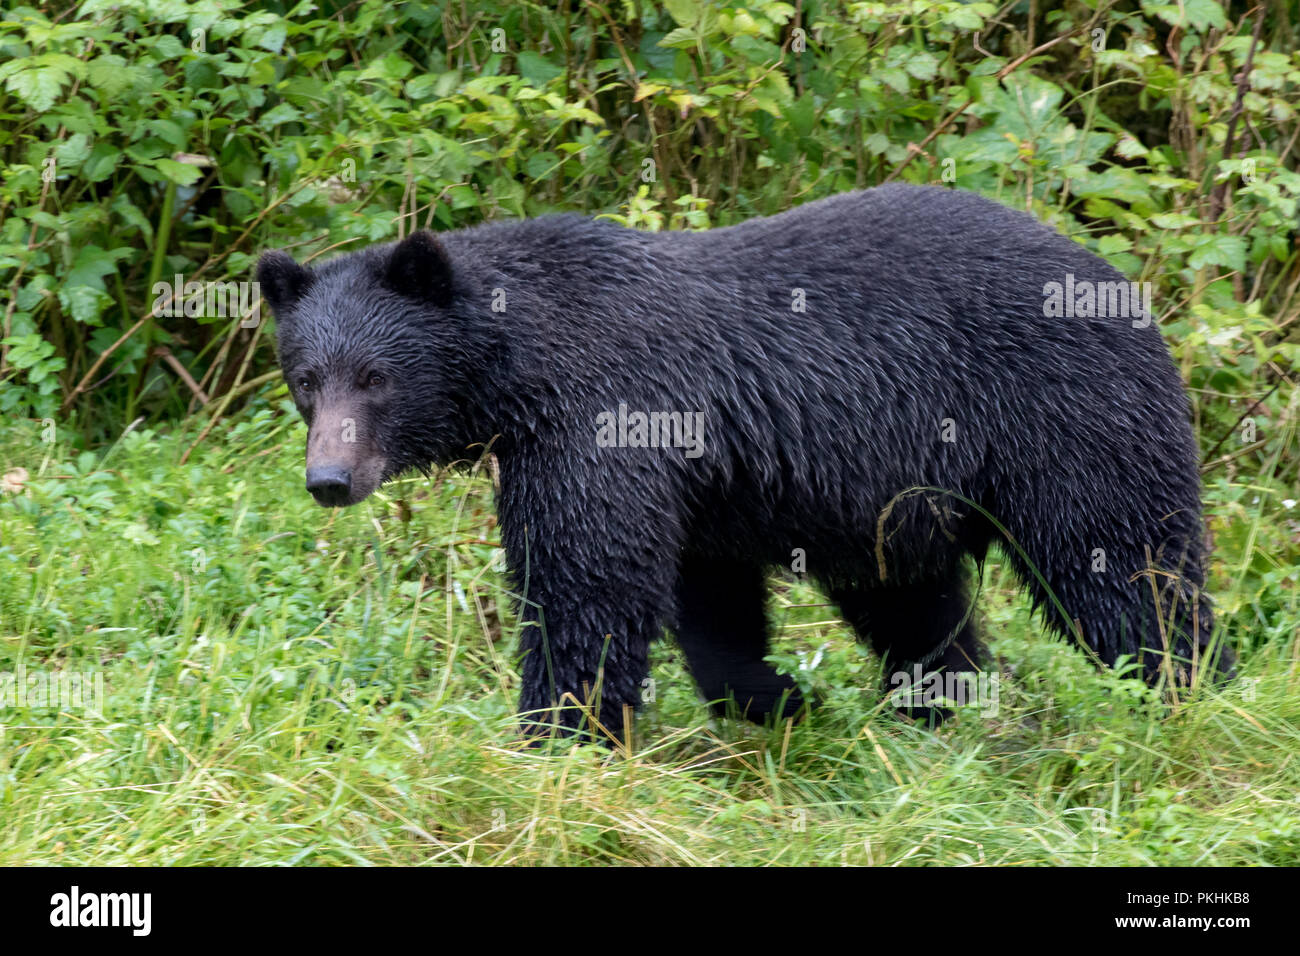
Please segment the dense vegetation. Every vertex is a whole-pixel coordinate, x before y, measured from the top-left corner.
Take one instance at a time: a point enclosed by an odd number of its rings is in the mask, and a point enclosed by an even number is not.
[[[1300,447],[1296,379],[1300,339],[1300,10],[1295,3],[903,0],[895,3],[668,2],[227,4],[158,0],[0,5],[0,676],[92,671],[103,676],[103,713],[0,701],[0,860],[7,862],[689,862],[1300,863]],[[522,752],[511,734],[513,617],[496,568],[489,468],[406,480],[346,514],[320,511],[301,490],[302,430],[276,374],[268,322],[202,307],[172,310],[159,282],[246,282],[261,248],[292,246],[301,258],[431,228],[562,210],[603,214],[639,228],[708,228],[890,179],[951,184],[1030,210],[1154,288],[1155,311],[1188,385],[1202,448],[1218,619],[1243,661],[1237,684],[1165,699],[1044,638],[996,557],[984,571],[984,614],[1004,680],[997,714],[965,713],[936,734],[899,722],[877,690],[879,668],[805,584],[779,581],[777,660],[826,699],[811,721],[769,730],[710,723],[670,643],[657,649],[654,691],[630,753],[616,759],[592,747]]]

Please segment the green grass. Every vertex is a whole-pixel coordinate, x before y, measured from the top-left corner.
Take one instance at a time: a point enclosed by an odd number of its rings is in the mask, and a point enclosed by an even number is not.
[[[937,864],[1297,864],[1300,860],[1300,621],[1294,565],[1276,556],[1294,530],[1276,493],[1220,478],[1210,486],[1210,508],[1242,533],[1220,528],[1215,591],[1230,638],[1242,647],[1242,680],[1218,692],[1200,691],[1168,708],[1141,684],[1093,669],[1080,654],[1043,635],[996,556],[986,566],[981,611],[1002,675],[997,716],[965,712],[935,733],[898,720],[879,694],[879,664],[856,644],[815,590],[780,581],[772,619],[781,628],[775,659],[788,670],[822,656],[799,676],[825,699],[809,721],[770,729],[710,719],[670,642],[654,651],[654,689],[630,756],[572,743],[526,750],[515,736],[514,623],[496,570],[490,481],[461,473],[409,480],[344,513],[319,510],[301,489],[303,428],[283,405],[257,400],[251,413],[214,431],[186,464],[177,464],[198,426],[182,434],[129,433],[109,449],[81,454],[23,421],[0,428],[0,472],[20,466],[30,473],[21,490],[0,494],[0,672],[100,671],[105,687],[102,716],[80,708],[0,707],[0,864]]]

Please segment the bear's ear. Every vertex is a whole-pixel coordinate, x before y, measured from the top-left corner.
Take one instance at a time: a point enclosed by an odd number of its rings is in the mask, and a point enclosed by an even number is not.
[[[276,250],[265,253],[260,257],[257,268],[257,279],[261,296],[267,301],[278,318],[284,315],[312,284],[313,278],[311,271],[298,264],[293,258],[283,251]]]
[[[452,267],[444,247],[432,233],[421,229],[400,241],[393,249],[385,271],[385,283],[394,291],[402,295],[442,307],[449,305],[453,294]]]

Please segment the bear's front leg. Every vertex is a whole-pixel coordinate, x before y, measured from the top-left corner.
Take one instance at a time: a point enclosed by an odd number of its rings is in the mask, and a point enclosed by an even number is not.
[[[598,455],[586,459],[572,454],[544,460],[502,461],[498,504],[504,545],[522,621],[520,646],[523,686],[519,705],[528,733],[582,734],[607,741],[629,742],[631,711],[641,703],[650,642],[661,635],[670,612],[679,546],[670,495],[657,484],[658,472],[619,468],[620,459]],[[653,456],[657,449],[615,450]]]
[[[522,632],[520,646],[523,683],[519,706],[526,734],[576,734],[610,743],[630,743],[632,713],[641,700],[643,682],[648,675],[648,653],[652,626],[648,611],[640,623],[627,616],[626,607],[612,600],[588,603],[581,608],[549,601],[524,616],[529,619]]]

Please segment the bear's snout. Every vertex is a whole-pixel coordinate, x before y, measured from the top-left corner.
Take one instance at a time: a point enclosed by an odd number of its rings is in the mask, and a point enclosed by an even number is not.
[[[357,504],[376,490],[387,475],[388,459],[380,451],[368,416],[353,404],[334,402],[325,405],[313,415],[308,434],[306,461],[306,488],[320,505],[328,507],[342,507]]]
[[[352,488],[352,475],[350,469],[335,465],[309,467],[306,472],[306,488],[321,506],[340,507],[350,503]]]

